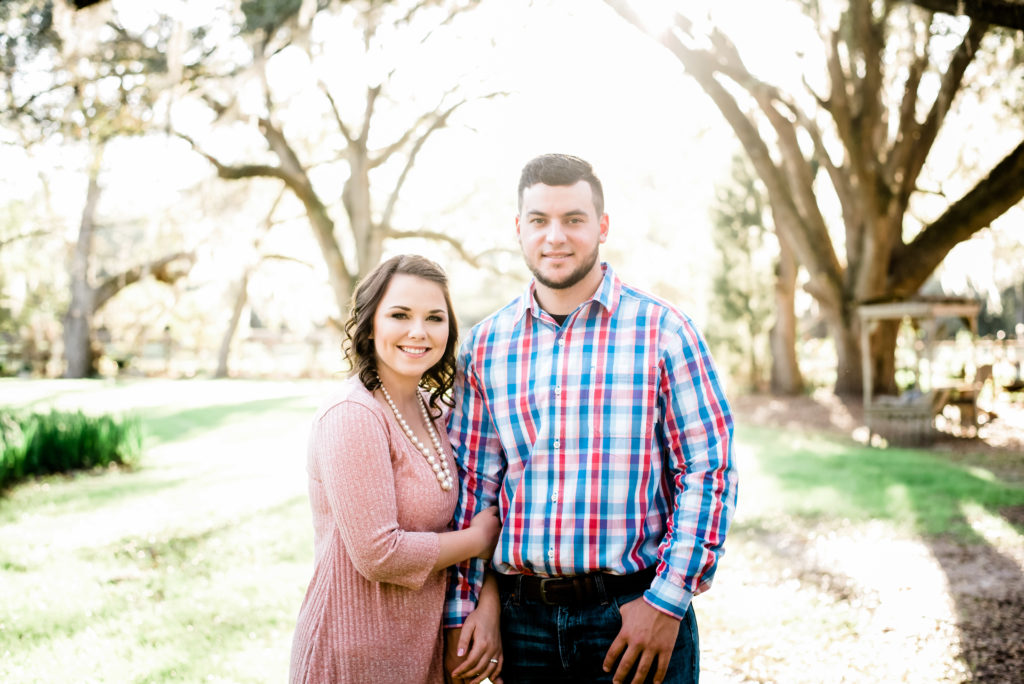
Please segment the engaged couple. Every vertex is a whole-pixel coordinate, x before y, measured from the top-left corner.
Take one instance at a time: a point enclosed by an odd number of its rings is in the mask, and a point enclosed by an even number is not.
[[[352,374],[315,416],[308,449],[309,492],[314,522],[315,564],[293,639],[290,680],[309,683],[444,682],[698,682],[699,634],[691,600],[711,584],[736,503],[737,478],[732,451],[732,416],[707,346],[691,320],[672,306],[619,280],[599,252],[610,233],[601,184],[587,161],[555,153],[530,160],[520,175],[515,233],[533,278],[519,297],[472,328],[460,346],[446,275],[439,266],[417,255],[396,256],[379,265],[356,288],[345,329],[344,351]]]

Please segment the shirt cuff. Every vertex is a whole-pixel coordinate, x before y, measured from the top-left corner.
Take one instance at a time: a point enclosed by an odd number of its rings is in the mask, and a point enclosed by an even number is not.
[[[443,616],[442,623],[442,627],[446,629],[462,628],[470,612],[472,612],[472,606],[459,601],[459,605],[449,606]]]
[[[650,589],[646,591],[643,597],[648,604],[663,613],[681,620],[685,616],[694,595],[687,590],[670,582],[660,576],[656,576]]]

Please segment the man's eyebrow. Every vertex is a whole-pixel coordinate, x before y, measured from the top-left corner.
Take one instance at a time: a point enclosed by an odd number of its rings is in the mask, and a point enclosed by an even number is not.
[[[587,215],[586,211],[582,209],[572,209],[562,213],[561,216]],[[538,210],[530,210],[526,213],[529,215],[544,216],[548,216],[548,213]]]

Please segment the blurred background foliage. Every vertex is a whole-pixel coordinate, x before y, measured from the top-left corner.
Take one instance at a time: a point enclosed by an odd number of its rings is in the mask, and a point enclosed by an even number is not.
[[[0,373],[45,377],[113,375],[320,376],[339,371],[338,330],[354,283],[384,256],[420,251],[450,272],[459,319],[468,327],[515,294],[527,281],[512,231],[517,171],[534,154],[560,149],[592,160],[605,181],[613,232],[604,255],[625,278],[675,303],[700,322],[738,388],[793,394],[826,384],[845,394],[861,388],[856,303],[870,299],[925,294],[969,296],[984,301],[981,333],[1011,341],[1024,335],[1021,142],[1022,37],[1011,20],[972,16],[973,4],[932,13],[929,3],[776,2],[759,5],[757,27],[738,3],[563,2],[518,0],[500,7],[472,0],[226,0],[174,3],[103,1],[80,10],[64,0],[9,0],[0,10]],[[895,330],[879,330],[870,349],[879,384],[895,383]]]

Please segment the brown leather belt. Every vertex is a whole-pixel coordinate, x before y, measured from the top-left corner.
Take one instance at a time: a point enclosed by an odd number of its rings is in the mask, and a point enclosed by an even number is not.
[[[644,591],[649,588],[656,574],[656,568],[652,566],[640,571],[624,575],[597,572],[565,577],[541,577],[526,575],[513,575],[497,574],[499,589],[502,594],[515,593],[518,600],[540,603],[555,606],[584,606],[602,603],[613,597]]]

